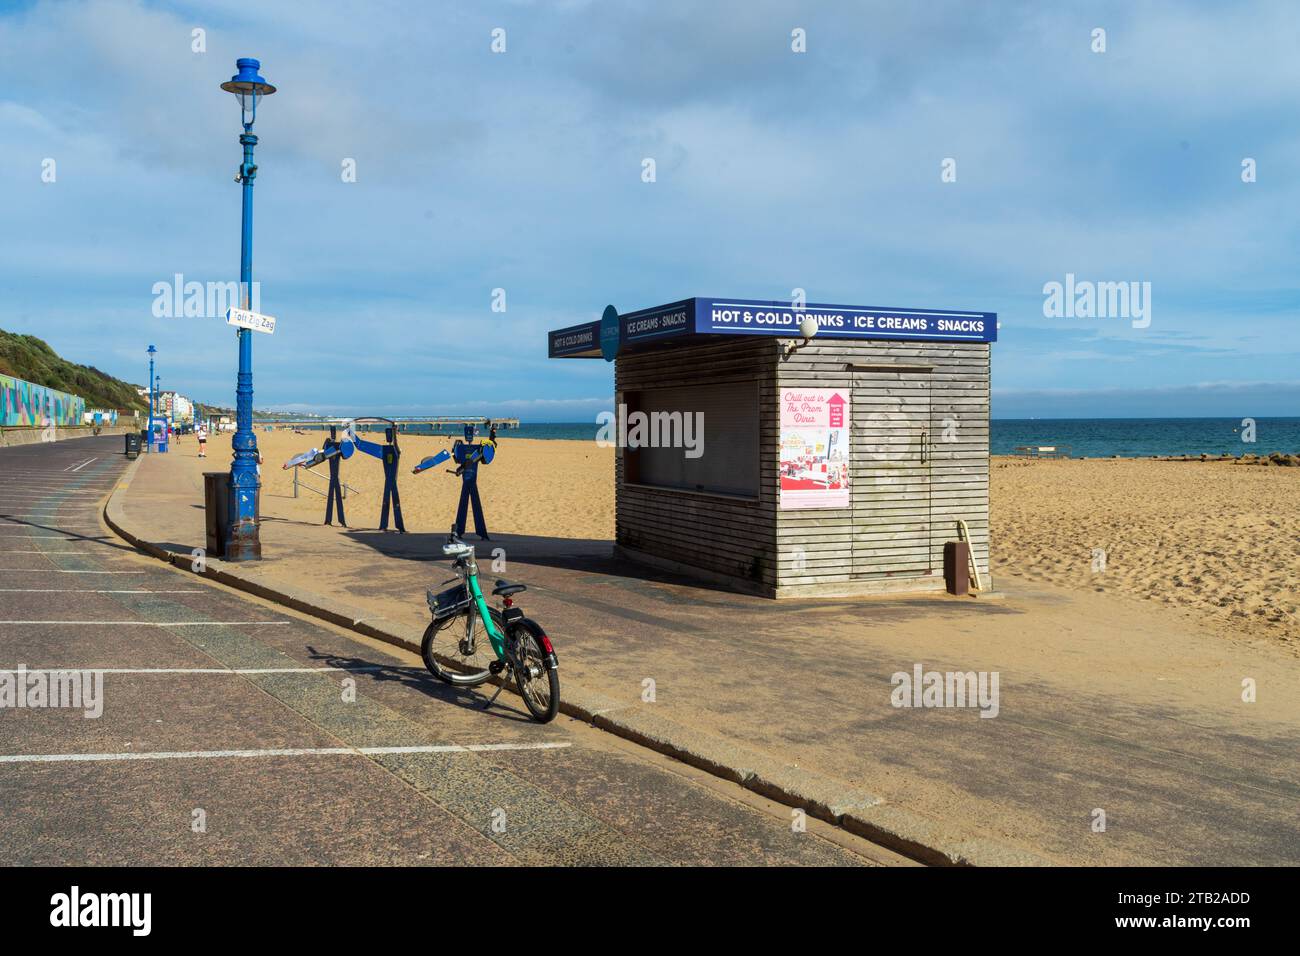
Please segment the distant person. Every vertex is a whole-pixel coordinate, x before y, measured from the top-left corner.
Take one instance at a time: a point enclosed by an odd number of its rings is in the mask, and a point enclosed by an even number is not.
[[[206,452],[207,432],[206,427],[200,424],[196,431],[196,437],[198,442],[199,450],[198,457],[202,458],[206,457]]]

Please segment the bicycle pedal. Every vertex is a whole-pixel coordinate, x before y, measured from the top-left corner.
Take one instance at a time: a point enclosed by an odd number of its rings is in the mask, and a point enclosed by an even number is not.
[[[489,662],[489,672],[494,675],[499,675],[507,665],[504,661],[497,660]]]

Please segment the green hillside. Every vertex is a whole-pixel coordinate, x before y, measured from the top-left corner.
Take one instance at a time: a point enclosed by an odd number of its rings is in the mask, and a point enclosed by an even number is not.
[[[87,409],[98,408],[127,410],[147,408],[147,401],[137,394],[136,387],[102,372],[93,367],[76,364],[63,359],[42,340],[34,336],[14,334],[0,328],[0,373],[19,378],[47,387],[75,394],[84,398]]]

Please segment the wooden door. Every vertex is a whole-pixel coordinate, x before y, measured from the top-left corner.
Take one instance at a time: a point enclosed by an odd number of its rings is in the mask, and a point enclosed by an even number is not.
[[[855,366],[852,375],[852,570],[854,578],[926,576],[934,571],[930,542],[932,517],[931,456],[931,369],[923,366],[880,366]]]

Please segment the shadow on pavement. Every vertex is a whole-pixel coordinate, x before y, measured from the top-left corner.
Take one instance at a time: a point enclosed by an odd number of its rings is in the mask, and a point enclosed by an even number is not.
[[[312,660],[381,682],[392,683],[416,690],[428,697],[462,707],[483,710],[483,706],[497,687],[492,684],[481,685],[489,691],[486,696],[477,689],[457,687],[434,678],[424,667],[381,664],[356,656],[345,656],[320,651],[309,644],[306,649]],[[531,724],[532,717],[524,711],[515,709],[503,694],[485,713],[493,718]]]

